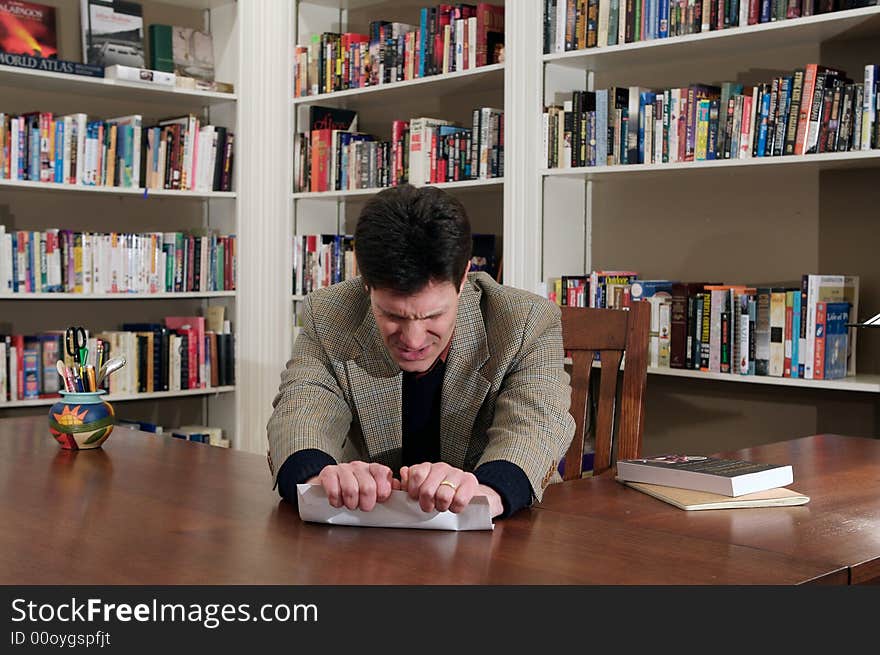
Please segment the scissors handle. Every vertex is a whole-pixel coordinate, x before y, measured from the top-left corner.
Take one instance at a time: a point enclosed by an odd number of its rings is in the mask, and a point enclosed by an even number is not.
[[[66,349],[68,354],[80,365],[84,364],[87,353],[86,347],[87,343],[86,334],[84,328],[77,326],[66,329]]]

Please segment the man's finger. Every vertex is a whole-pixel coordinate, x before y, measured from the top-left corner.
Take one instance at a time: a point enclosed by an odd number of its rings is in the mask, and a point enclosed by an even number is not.
[[[420,494],[420,488],[429,475],[432,469],[432,465],[428,462],[424,462],[410,467],[407,488],[410,498],[417,500]]]
[[[349,465],[338,465],[338,472],[340,491],[342,502],[346,508],[352,510],[358,507],[359,499],[359,495],[358,482]]]
[[[377,501],[377,486],[369,467],[365,466],[356,466],[352,468],[358,487],[358,498],[357,507],[363,511],[370,511],[374,508]]]
[[[393,475],[391,469],[379,463],[371,463],[368,468],[369,472],[373,479],[375,484],[375,489],[376,501],[380,503],[385,501],[391,496],[392,485],[391,481]]]
[[[431,465],[430,472],[420,486],[418,497],[420,508],[425,512],[429,512],[435,509],[436,496],[439,492],[441,497],[446,499],[447,503],[452,501],[460,471],[444,463],[436,463]],[[442,481],[446,481],[445,487],[441,492],[440,487]]]
[[[464,510],[473,498],[478,488],[478,482],[475,476],[471,473],[465,473],[461,480],[451,503],[448,509],[454,513],[459,513]]]
[[[324,467],[318,477],[318,480],[327,495],[329,503],[335,508],[342,508],[342,502],[340,486],[338,476],[338,466],[334,465],[330,465]]]

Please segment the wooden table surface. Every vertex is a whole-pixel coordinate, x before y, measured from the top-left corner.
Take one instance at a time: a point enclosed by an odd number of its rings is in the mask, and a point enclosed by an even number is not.
[[[675,532],[658,523],[652,526],[620,520],[614,513],[578,516],[557,510],[575,494],[594,485],[580,480],[550,495],[560,502],[553,510],[531,509],[496,524],[494,532],[449,532],[341,527],[302,523],[294,507],[280,500],[271,487],[265,457],[118,428],[99,451],[63,452],[47,433],[45,417],[0,419],[0,572],[0,584],[750,584],[847,583],[847,567],[829,564],[827,560],[736,544],[738,534],[730,534],[730,541],[703,526],[698,537]]]
[[[778,553],[802,559],[848,567],[853,584],[880,581],[880,440],[829,434],[824,434],[725,453],[721,456],[762,462],[793,465],[794,479],[791,488],[810,497],[810,502],[804,506],[704,511],[683,511],[607,478],[581,480],[575,485],[554,485],[545,495],[541,508],[570,515],[609,519],[671,534],[686,535]]]

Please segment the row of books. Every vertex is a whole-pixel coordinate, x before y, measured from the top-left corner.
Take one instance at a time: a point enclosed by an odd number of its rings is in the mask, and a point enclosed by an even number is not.
[[[544,17],[543,32],[545,53],[556,53],[595,47],[602,47],[726,29],[734,27],[767,23],[875,5],[878,0],[544,0]]]
[[[317,289],[327,287],[358,275],[354,251],[354,240],[352,235],[326,234],[298,235],[293,238],[293,293],[299,295],[305,295]]]
[[[356,116],[345,127],[332,129],[314,129],[308,134],[300,134],[297,140],[297,189],[317,192],[394,186],[407,182],[417,185],[476,179],[487,179],[503,176],[503,149],[504,145],[503,110],[483,107],[474,109],[472,126],[464,127],[442,119],[424,117],[393,121],[390,142],[356,130]]]
[[[549,106],[544,114],[543,155],[549,168],[730,159],[868,150],[880,147],[880,65],[865,65],[862,82],[853,82],[843,70],[810,63],[792,73],[752,87],[727,82],[718,86],[701,84],[654,91],[640,87],[613,87],[592,92],[576,91],[561,105]]]
[[[201,123],[197,116],[191,115],[160,121],[157,126],[144,128],[141,114],[103,120],[90,118],[84,113],[56,116],[50,112],[32,112],[20,115],[0,113],[0,179],[37,181],[84,186],[212,191],[231,191],[232,182],[234,134],[225,128]]]
[[[805,274],[800,282],[765,285],[742,285],[664,280],[640,280],[634,271],[597,271],[588,276],[565,276],[556,281],[551,297],[563,305],[623,308],[642,301],[650,303],[649,366],[681,368],[719,373],[814,379],[838,379],[856,373],[856,332],[847,325],[858,320],[859,277],[855,276]]]
[[[419,13],[419,25],[381,20],[370,21],[368,34],[327,32],[311,35],[309,45],[296,45],[294,91],[297,97],[384,84],[471,69],[502,61],[504,37],[504,7],[487,3],[470,4],[458,3],[422,8]]]
[[[305,295],[315,290],[355,277],[359,274],[354,253],[354,239],[352,235],[322,234],[318,235],[299,235],[293,238],[293,290],[296,295]],[[494,278],[498,278],[499,268],[496,258],[496,236],[492,234],[472,234],[472,244],[471,271],[485,271]]]
[[[101,331],[88,336],[89,364],[95,367],[99,341],[106,360],[122,354],[127,364],[115,374],[107,377],[103,387],[111,394],[129,394],[217,387],[235,384],[234,339],[231,333],[205,329],[205,317],[166,317],[163,323],[125,323],[120,330]],[[72,358],[64,349],[64,330],[54,330],[32,335],[12,334],[0,336],[0,402],[54,397],[64,387],[55,364],[60,360],[72,366]]]
[[[0,293],[80,293],[84,294],[206,292],[235,289],[236,261],[236,235],[196,234],[177,232],[123,233],[74,232],[70,230],[50,229],[43,231],[9,230],[0,223]]]
[[[226,448],[231,447],[228,439],[223,436],[222,428],[203,425],[184,425],[166,430],[163,426],[152,422],[125,418],[116,418],[117,427],[163,435],[167,435],[174,438]]]

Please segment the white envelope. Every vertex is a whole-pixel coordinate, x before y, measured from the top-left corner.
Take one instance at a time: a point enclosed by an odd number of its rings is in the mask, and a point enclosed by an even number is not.
[[[491,519],[488,499],[483,496],[475,497],[464,511],[457,514],[447,511],[422,512],[417,501],[410,499],[407,493],[402,491],[392,491],[389,499],[383,503],[377,503],[373,510],[365,512],[358,509],[350,510],[344,507],[337,509],[330,505],[323,487],[319,485],[299,484],[297,488],[299,512],[301,519],[305,521],[350,526],[408,528],[461,531],[470,530],[493,530],[494,526]]]

